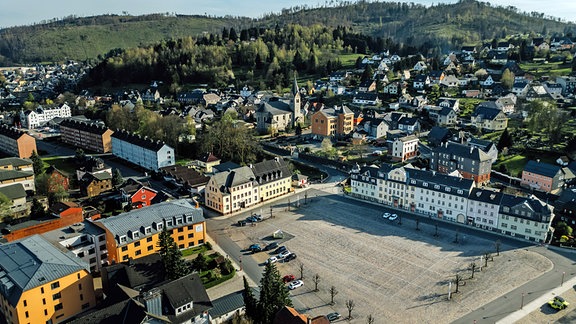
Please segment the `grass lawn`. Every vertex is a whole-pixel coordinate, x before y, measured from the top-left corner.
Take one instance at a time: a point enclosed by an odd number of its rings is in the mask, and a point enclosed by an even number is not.
[[[72,158],[50,157],[46,157],[48,158],[42,158],[42,160],[44,164],[44,169],[48,168],[51,164],[59,170],[70,175],[74,175],[76,172],[76,166]]]
[[[355,66],[357,58],[359,57],[363,57],[366,55],[362,54],[342,54],[338,56],[342,64],[343,68],[351,68]]]
[[[511,176],[516,177],[520,174],[528,160],[525,156],[519,155],[510,155],[505,157],[499,157],[498,161],[493,165],[493,170],[499,171],[500,165],[505,165],[506,168]]]
[[[182,255],[183,257],[201,253],[206,253],[204,252],[208,251],[208,247],[205,244],[203,245],[182,250],[181,249]]]

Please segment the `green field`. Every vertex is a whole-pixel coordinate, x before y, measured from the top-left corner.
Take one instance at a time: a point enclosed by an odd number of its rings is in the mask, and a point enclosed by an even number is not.
[[[59,170],[69,175],[70,176],[75,174],[76,172],[76,166],[72,158],[50,157],[46,157],[48,158],[42,158],[42,160],[44,164],[44,169],[48,168],[51,165],[55,167]]]

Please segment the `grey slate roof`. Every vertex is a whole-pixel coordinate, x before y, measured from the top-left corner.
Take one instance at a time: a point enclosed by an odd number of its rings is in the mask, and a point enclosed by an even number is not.
[[[486,190],[479,188],[473,188],[469,198],[471,200],[487,203],[498,205],[500,205],[503,195],[503,193],[496,191],[490,190]]]
[[[484,119],[492,120],[496,118],[496,117],[501,111],[500,109],[496,108],[488,107],[480,105],[473,111],[472,117],[475,117],[480,116]]]
[[[117,130],[110,136],[122,141],[127,142],[136,146],[144,148],[152,151],[157,152],[164,146],[168,146],[163,142],[158,140],[158,141],[153,140],[124,130]]]
[[[30,165],[32,165],[32,161],[29,159],[24,159],[13,157],[6,157],[8,158],[4,158],[0,159],[0,166],[6,166],[10,165],[14,167],[20,167]]]
[[[243,289],[229,294],[212,301],[213,307],[210,311],[210,316],[213,318],[218,318],[221,316],[239,309],[245,306],[243,294]]]
[[[158,288],[161,289],[173,308],[178,308],[192,301],[193,301],[193,312],[188,311],[176,316],[172,314],[168,314],[168,317],[175,323],[180,323],[182,319],[186,319],[191,318],[211,309],[213,305],[208,296],[200,278],[196,272],[168,283]]]
[[[0,193],[4,194],[5,196],[11,200],[14,200],[20,198],[26,197],[27,195],[22,184],[20,183],[16,183],[11,185],[0,187]]]
[[[64,127],[74,129],[80,131],[87,132],[93,134],[101,135],[110,129],[102,125],[92,121],[80,121],[72,119],[65,119],[60,123],[60,127]]]
[[[504,213],[518,217],[538,221],[542,221],[543,216],[551,215],[552,212],[548,206],[548,205],[543,202],[537,198],[533,196],[527,197],[523,197],[506,194],[503,194],[500,206],[500,212]],[[519,213],[515,213],[514,210],[525,209],[533,211],[532,217],[522,215]],[[511,210],[508,213],[503,211],[506,206]]]
[[[282,159],[275,159],[271,160],[267,160],[251,165],[251,168],[254,174],[256,180],[260,184],[264,184],[270,182],[275,181],[282,178],[287,178],[291,176],[288,166],[287,162]]]
[[[39,235],[34,235],[21,240],[5,244],[0,246],[0,293],[9,301],[11,305],[16,306],[23,292],[51,282],[81,270],[89,271],[89,265],[73,255],[72,253],[66,253],[62,252],[53,246]]]
[[[156,223],[163,223],[168,230],[182,226],[186,224],[190,225],[205,221],[203,214],[203,210],[195,207],[185,199],[181,199],[152,205],[145,208],[135,210],[115,216],[98,220],[95,224],[101,224],[109,230],[114,236],[119,247],[134,241],[128,232],[139,231],[139,239],[148,236],[161,232],[161,229],[157,229],[151,224]],[[120,244],[119,237],[126,234],[127,239],[125,243]],[[176,225],[175,217],[183,217],[182,224]],[[149,226],[151,227],[151,234],[145,234],[144,229]],[[192,216],[192,222],[186,222],[186,216]],[[166,220],[172,220],[172,227],[166,224]]]
[[[487,161],[491,159],[485,152],[476,147],[471,147],[458,143],[448,142],[444,145],[442,145],[434,149],[434,153],[444,153],[452,155],[459,157],[469,158],[478,161]]]
[[[532,160],[530,160],[524,167],[523,171],[545,176],[550,178],[554,178],[554,176],[560,172],[561,168],[560,166]]]
[[[290,104],[278,98],[271,98],[270,100],[262,102],[259,106],[257,110],[257,112],[267,112],[273,115],[281,115],[289,113],[293,112],[292,111],[290,107]]]
[[[220,191],[224,193],[229,193],[229,188],[236,186],[241,184],[248,183],[255,180],[255,176],[251,168],[247,166],[243,166],[238,168],[227,171],[217,173],[212,177]]]
[[[473,180],[456,177],[436,172],[405,168],[407,175],[407,182],[411,185],[422,188],[429,189],[433,189],[437,191],[448,192],[453,195],[464,197],[468,197],[471,190],[474,186],[474,182]],[[435,189],[434,185],[439,185],[439,188]],[[429,184],[426,187],[425,183]]]
[[[32,176],[35,174],[31,171],[25,171],[7,170],[3,170],[5,171],[0,171],[0,181],[4,181],[14,179],[28,177]]]

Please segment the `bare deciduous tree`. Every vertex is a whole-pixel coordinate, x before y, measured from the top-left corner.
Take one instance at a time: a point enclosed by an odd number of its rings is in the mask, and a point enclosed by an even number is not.
[[[304,265],[301,261],[299,264],[300,275],[300,279],[303,280],[304,278]]]
[[[489,252],[485,252],[484,255],[484,267],[487,267],[488,260],[491,256],[491,253]]]
[[[456,272],[455,277],[453,282],[455,283],[456,287],[455,293],[458,293],[459,291],[459,286],[462,279],[460,274]]]
[[[354,301],[350,299],[351,300],[347,300],[345,305],[348,311],[348,319],[351,319],[352,317],[352,311],[354,310],[355,306],[355,305]]]
[[[315,287],[314,291],[319,291],[318,286],[319,282],[320,284],[321,279],[319,275],[320,274],[315,274],[313,278],[313,281],[315,285]]]
[[[332,305],[336,304],[334,302],[334,298],[338,293],[338,292],[335,286],[331,286],[330,290],[331,300],[331,305]]]
[[[498,240],[496,240],[494,244],[496,253],[496,254],[498,257],[500,252],[501,246],[501,242],[498,238]]]
[[[469,267],[471,271],[471,278],[474,278],[475,268],[476,270],[477,264],[475,262],[471,262],[469,266]]]
[[[373,324],[375,323],[375,319],[372,314],[369,314],[367,317],[366,323],[369,324]]]

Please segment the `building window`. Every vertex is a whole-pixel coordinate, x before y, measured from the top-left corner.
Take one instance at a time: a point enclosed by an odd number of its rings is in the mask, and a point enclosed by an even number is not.
[[[135,253],[136,256],[141,255],[141,250],[136,250]]]
[[[60,293],[53,294],[53,300],[60,299],[61,297],[61,293],[59,292]]]
[[[121,249],[122,252],[124,252],[128,250],[127,246],[123,246]]]
[[[134,243],[134,247],[139,247],[140,246],[140,242],[138,241]]]
[[[62,303],[60,303],[56,305],[55,304],[54,309],[56,311],[58,311],[63,309],[63,307]]]
[[[86,304],[82,304],[81,308],[84,309],[89,308],[90,304],[89,306],[89,303],[84,303]]]
[[[149,251],[152,251],[153,250],[153,246],[151,245],[147,247],[148,252]]]
[[[23,306],[26,307],[27,305],[27,301],[25,300],[23,300]]]
[[[193,238],[194,236],[194,234],[193,233],[189,233],[188,236],[188,238]]]
[[[148,237],[147,240],[147,242],[151,242],[152,241],[152,237]]]
[[[183,227],[179,227],[181,228],[178,228],[178,232],[183,232],[184,228]]]
[[[29,318],[29,312],[27,311],[25,311],[25,317],[28,318]]]
[[[82,285],[80,282],[78,285],[79,290],[82,290]]]
[[[46,306],[46,301],[44,297],[42,300],[44,306],[45,304]]]
[[[179,249],[182,249],[186,246],[184,244],[180,244],[179,247]]]
[[[128,255],[124,255],[122,258],[123,261],[127,261],[129,259]]]
[[[51,289],[55,289],[60,287],[59,281],[57,281],[51,284]]]

